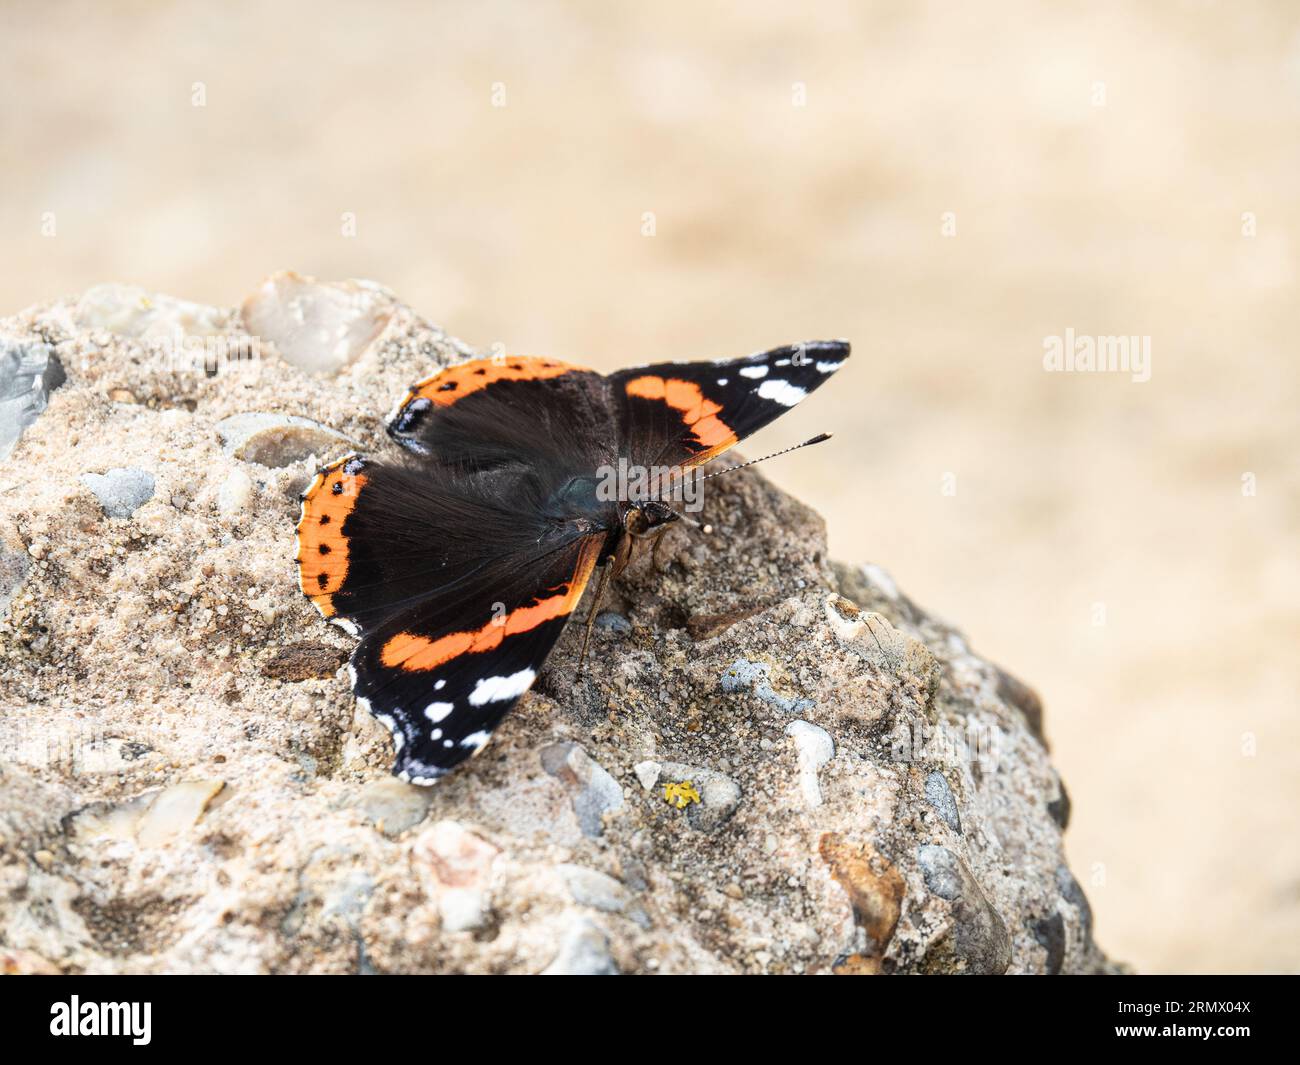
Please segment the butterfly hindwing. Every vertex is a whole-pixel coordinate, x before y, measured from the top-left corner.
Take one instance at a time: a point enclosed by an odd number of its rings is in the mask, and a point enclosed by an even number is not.
[[[410,783],[429,784],[486,745],[493,730],[535,680],[581,597],[602,549],[602,536],[586,536],[551,548],[540,556],[499,559],[453,592],[436,595],[389,618],[360,642],[352,657],[353,688],[358,700],[393,733],[396,756],[393,772]]]
[[[850,345],[843,341],[817,341],[785,346],[731,361],[663,363],[623,370],[608,377],[620,427],[621,451],[631,463],[642,466],[697,466],[712,458],[777,418],[830,377],[850,355]]]

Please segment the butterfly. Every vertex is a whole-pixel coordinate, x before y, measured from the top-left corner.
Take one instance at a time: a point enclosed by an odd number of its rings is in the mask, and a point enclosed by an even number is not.
[[[502,719],[533,684],[599,566],[602,583],[626,564],[634,543],[661,535],[680,516],[669,495],[704,464],[790,409],[843,365],[851,350],[847,341],[819,341],[787,346],[729,361],[658,363],[605,375],[548,358],[498,356],[455,364],[410,387],[387,420],[387,432],[406,452],[397,462],[350,454],[321,468],[302,497],[295,558],[300,588],[322,615],[360,638],[350,659],[351,684],[357,701],[392,732],[395,775],[413,784],[429,785],[483,748]],[[663,471],[626,482],[617,492],[612,470]]]

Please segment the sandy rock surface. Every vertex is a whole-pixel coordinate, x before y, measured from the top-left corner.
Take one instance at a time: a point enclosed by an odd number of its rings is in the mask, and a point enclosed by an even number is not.
[[[299,495],[320,463],[347,449],[387,453],[382,417],[410,383],[471,351],[374,286],[323,286],[278,274],[245,304],[266,333],[248,336],[242,314],[111,286],[0,321],[9,349],[52,353],[60,369],[24,378],[24,430],[0,471],[0,970],[40,972],[519,972],[1036,973],[1112,971],[1092,940],[1089,905],[1061,855],[1069,804],[1041,738],[1041,708],[1031,690],[970,651],[959,633],[915,607],[878,567],[831,563],[820,517],[749,470],[714,482],[702,515],[711,536],[674,526],[657,572],[644,557],[612,589],[582,676],[574,668],[581,632],[569,630],[539,681],[480,756],[430,790],[392,779],[389,733],[355,706],[345,678],[351,638],[322,620],[297,590],[292,556]],[[325,362],[313,361],[296,326],[337,337]]]

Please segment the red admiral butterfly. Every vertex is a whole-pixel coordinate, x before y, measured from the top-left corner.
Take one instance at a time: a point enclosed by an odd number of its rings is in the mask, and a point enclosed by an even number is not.
[[[592,618],[605,580],[626,565],[634,541],[655,536],[678,517],[662,489],[776,418],[827,379],[850,355],[848,342],[819,340],[732,360],[664,363],[623,370],[608,376],[549,359],[512,357],[476,360],[446,368],[411,388],[390,417],[387,432],[411,454],[406,462],[382,462],[351,454],[322,468],[303,497],[296,551],[300,587],[324,616],[360,637],[349,667],[357,700],[393,732],[396,775],[414,784],[429,784],[484,747],[496,726],[535,680],[598,564],[604,564]],[[615,469],[671,470],[667,478],[627,493],[610,493],[605,475]]]

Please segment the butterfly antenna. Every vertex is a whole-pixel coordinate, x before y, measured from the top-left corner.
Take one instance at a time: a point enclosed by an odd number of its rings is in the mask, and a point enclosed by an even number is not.
[[[823,433],[803,442],[756,459],[750,460],[707,475],[699,479],[701,483],[706,480],[736,471],[794,451],[812,445],[831,439],[832,433]]]

